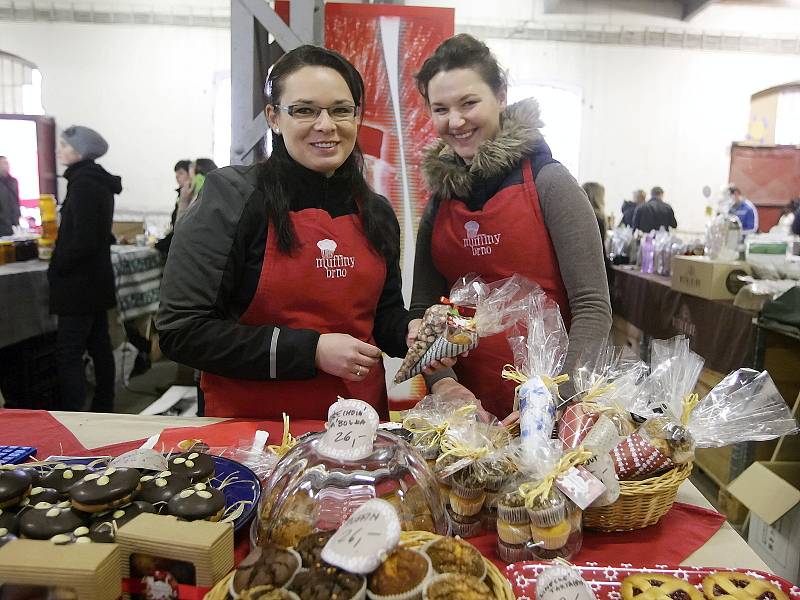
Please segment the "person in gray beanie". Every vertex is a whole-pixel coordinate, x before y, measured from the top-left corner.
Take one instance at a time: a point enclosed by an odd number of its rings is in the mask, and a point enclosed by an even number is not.
[[[108,150],[108,145],[105,139],[97,132],[87,127],[81,126],[71,126],[63,131],[61,138],[76,151],[85,160],[94,160],[104,155]]]
[[[86,398],[86,386],[82,356],[86,350],[94,361],[96,385],[91,406],[92,412],[113,412],[115,377],[115,367],[106,311],[116,305],[115,287],[109,246],[113,243],[112,226],[115,194],[122,192],[121,178],[110,174],[94,161],[108,151],[108,144],[99,133],[87,127],[73,126],[63,131],[58,143],[57,160],[66,167],[67,193],[61,208],[58,235],[48,271],[50,290],[50,313],[58,315],[56,354],[59,376],[62,408],[68,410],[83,410]]]

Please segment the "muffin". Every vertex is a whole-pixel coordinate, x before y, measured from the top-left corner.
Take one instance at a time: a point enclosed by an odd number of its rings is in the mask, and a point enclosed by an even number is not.
[[[515,563],[530,559],[531,555],[529,548],[527,544],[509,544],[498,538],[497,543],[497,552],[500,559],[507,563]]]
[[[463,469],[452,476],[451,483],[451,488],[449,494],[450,505],[455,513],[466,516],[472,516],[478,514],[483,506],[486,495],[483,485],[471,471],[470,469]]]
[[[531,527],[528,523],[520,524],[515,524],[500,520],[497,523],[497,534],[499,539],[508,544],[515,545],[526,544],[531,538]]]
[[[319,567],[326,564],[321,560],[320,556],[322,549],[335,532],[335,530],[330,531],[316,532],[302,538],[295,547],[295,549],[301,557],[303,567],[308,568]]]
[[[545,549],[550,550],[561,548],[566,544],[571,530],[569,521],[565,519],[551,527],[541,527],[534,525],[530,526],[533,541]]]
[[[240,564],[231,581],[231,590],[234,597],[240,594],[245,590],[263,586],[269,586],[273,588],[281,588],[290,583],[301,565],[301,560],[297,553],[290,549],[281,548],[273,544],[262,547],[256,547]]]
[[[388,556],[386,560],[368,577],[367,592],[370,598],[382,598],[386,597],[407,598],[420,597],[423,586],[432,570],[431,564],[428,556],[411,549],[398,548]]]
[[[482,525],[482,517],[478,514],[469,516],[456,514],[451,507],[447,507],[447,513],[450,519],[451,531],[452,535],[466,538],[475,537],[481,533]]]
[[[523,497],[517,490],[501,495],[497,500],[498,521],[502,520],[511,523],[530,523],[530,518],[528,512],[525,506],[525,501]]]
[[[471,576],[445,574],[434,577],[428,584],[425,589],[423,598],[427,600],[487,600],[493,598],[492,593],[488,586],[479,579]]]
[[[538,527],[553,527],[565,519],[566,515],[566,500],[563,494],[553,486],[546,496],[537,498],[532,506],[528,506],[528,513],[532,524]]]
[[[323,567],[302,571],[297,574],[289,587],[291,591],[295,592],[302,600],[323,600],[333,598],[340,600],[350,600],[359,596],[363,596],[363,591],[367,582],[363,577],[349,573],[334,567]]]
[[[424,550],[430,559],[435,573],[457,573],[474,576],[481,579],[485,576],[486,568],[482,555],[471,545],[463,541],[452,538],[441,538],[425,546]]]

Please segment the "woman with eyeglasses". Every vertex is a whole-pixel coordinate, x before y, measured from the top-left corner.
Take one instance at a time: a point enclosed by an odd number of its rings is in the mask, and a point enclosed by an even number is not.
[[[315,46],[302,46],[284,55],[273,67],[265,86],[267,120],[272,132],[272,153],[266,161],[246,167],[226,167],[208,174],[202,193],[176,229],[164,275],[157,325],[162,349],[173,360],[201,369],[206,416],[280,418],[284,411],[293,418],[326,419],[328,407],[340,396],[364,400],[374,406],[383,417],[388,417],[386,386],[381,351],[395,357],[406,354],[408,330],[418,327],[403,306],[399,260],[399,223],[389,203],[370,189],[363,176],[363,159],[356,142],[363,99],[363,81],[357,70],[338,53]]]
[[[564,373],[570,373],[581,354],[606,341],[611,326],[611,312],[600,237],[594,212],[582,189],[564,166],[554,160],[540,132],[542,125],[537,102],[531,98],[507,107],[505,74],[486,45],[465,33],[446,39],[424,63],[415,78],[440,140],[425,152],[422,169],[432,195],[418,228],[411,313],[419,315],[449,289],[457,278],[472,271],[490,282],[518,273],[536,281],[559,307],[570,337]],[[515,383],[499,378],[504,365],[515,362],[504,334],[486,338],[453,368],[461,383],[475,394],[485,409],[503,419],[513,408]],[[569,385],[561,391],[567,396],[571,391]]]

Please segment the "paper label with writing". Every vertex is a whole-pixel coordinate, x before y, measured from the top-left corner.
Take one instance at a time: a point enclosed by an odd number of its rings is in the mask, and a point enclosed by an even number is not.
[[[543,571],[537,579],[536,594],[537,600],[595,600],[595,596],[581,576],[576,570],[565,567],[552,567]]]
[[[583,511],[598,497],[606,490],[605,485],[582,465],[578,465],[559,475],[556,480],[555,485]]]
[[[370,455],[373,450],[373,444],[379,422],[379,417],[376,411],[368,404],[359,400],[341,398],[329,408],[326,430],[318,447],[319,452],[325,456],[343,460],[360,460]]]
[[[138,448],[125,453],[111,460],[110,466],[119,468],[125,467],[156,471],[164,471],[168,470],[168,462],[166,457],[162,454],[150,449]]]
[[[355,511],[327,542],[320,555],[323,561],[353,573],[364,574],[374,571],[399,542],[401,529],[399,518],[395,509],[389,502],[379,499],[372,499],[365,503]]]

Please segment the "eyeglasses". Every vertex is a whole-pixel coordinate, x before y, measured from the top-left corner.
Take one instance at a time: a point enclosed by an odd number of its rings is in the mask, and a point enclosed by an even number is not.
[[[309,104],[296,104],[287,106],[281,105],[273,105],[275,109],[282,110],[298,122],[316,122],[324,109],[333,121],[351,121],[355,119],[359,111],[357,106],[344,104],[327,107],[320,107]]]

